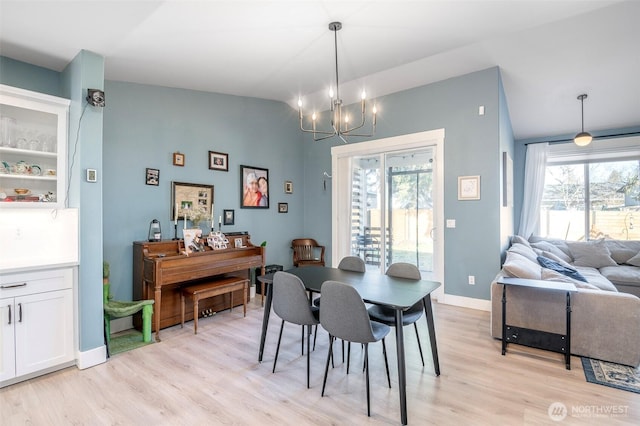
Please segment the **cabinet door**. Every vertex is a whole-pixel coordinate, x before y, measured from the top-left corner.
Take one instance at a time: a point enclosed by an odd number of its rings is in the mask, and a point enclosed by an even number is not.
[[[61,364],[74,359],[73,348],[73,321],[72,290],[69,289],[25,296],[15,298],[15,316],[16,375],[19,376]]]
[[[2,345],[0,349],[0,382],[10,379],[15,377],[15,356],[14,333],[14,321],[15,315],[14,302],[13,298],[0,299],[0,344]]]

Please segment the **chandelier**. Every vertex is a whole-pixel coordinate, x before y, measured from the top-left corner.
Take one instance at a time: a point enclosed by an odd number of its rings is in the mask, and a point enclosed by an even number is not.
[[[314,111],[311,116],[312,125],[312,129],[304,129],[303,122],[302,101],[300,97],[298,101],[300,128],[303,132],[313,133],[313,137],[315,141],[326,139],[337,135],[343,142],[347,143],[346,137],[350,136],[367,137],[372,137],[375,132],[377,109],[375,103],[372,110],[372,124],[370,133],[356,133],[356,131],[364,127],[366,119],[366,93],[363,89],[361,96],[360,121],[356,124],[350,124],[352,121],[345,108],[343,111],[343,104],[340,96],[337,45],[337,33],[342,27],[341,22],[331,22],[328,26],[329,30],[334,31],[335,61],[335,98],[332,86],[329,88],[330,108],[330,124],[327,130],[318,130],[317,123],[318,114]]]

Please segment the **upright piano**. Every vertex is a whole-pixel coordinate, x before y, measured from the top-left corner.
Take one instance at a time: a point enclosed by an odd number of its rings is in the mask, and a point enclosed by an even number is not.
[[[248,233],[235,233],[226,235],[230,242],[228,249],[214,250],[207,246],[200,252],[185,253],[183,240],[165,240],[158,242],[137,241],[133,243],[133,280],[134,300],[154,299],[153,329],[156,333],[156,340],[160,341],[159,334],[160,329],[181,323],[180,306],[181,286],[209,281],[228,276],[236,276],[250,279],[252,268],[261,267],[261,275],[265,274],[265,247],[252,245]],[[229,308],[228,295],[221,295],[203,301],[200,306],[201,310],[210,309],[214,312]],[[184,318],[189,321],[197,314],[188,302]],[[242,301],[243,293],[239,291],[233,294],[233,301]],[[141,317],[134,317],[134,325],[141,328]]]

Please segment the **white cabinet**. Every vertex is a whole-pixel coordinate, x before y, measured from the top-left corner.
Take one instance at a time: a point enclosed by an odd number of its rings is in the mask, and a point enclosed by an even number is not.
[[[0,353],[0,387],[75,364],[74,344],[73,275],[72,267],[23,273],[0,275]]]
[[[64,207],[65,194],[68,129],[69,100],[16,88],[0,84],[0,208],[9,207],[50,207],[54,204],[58,207]]]

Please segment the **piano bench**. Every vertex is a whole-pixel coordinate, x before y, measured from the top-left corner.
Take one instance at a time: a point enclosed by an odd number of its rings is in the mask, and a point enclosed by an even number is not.
[[[185,300],[186,296],[190,296],[193,300],[194,334],[197,334],[198,316],[199,311],[198,306],[200,300],[228,293],[230,294],[230,309],[232,312],[233,306],[233,292],[239,290],[243,290],[243,313],[246,318],[246,304],[249,280],[238,277],[227,277],[212,281],[183,287],[181,293],[181,327],[184,327],[185,309]]]

